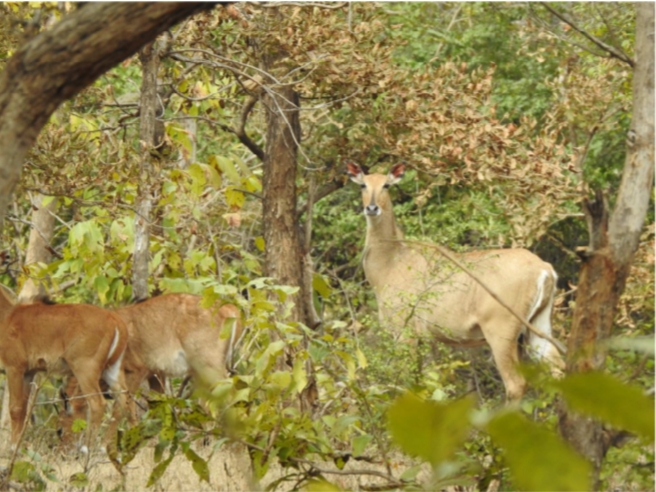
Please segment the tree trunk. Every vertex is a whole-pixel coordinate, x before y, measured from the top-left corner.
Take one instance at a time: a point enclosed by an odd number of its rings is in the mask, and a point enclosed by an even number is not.
[[[50,201],[47,205],[43,205],[44,196],[36,191],[31,198],[32,208],[32,225],[24,265],[28,265],[36,263],[42,263],[46,264],[50,262],[52,256],[50,243],[54,233],[54,228],[55,218],[53,213],[56,209],[56,200]],[[29,302],[38,296],[46,294],[45,288],[41,282],[37,281],[32,278],[28,278],[21,290],[18,297],[20,302]]]
[[[298,105],[298,97],[291,86],[274,87],[275,94],[268,93],[264,100],[267,110],[267,130],[263,180],[263,222],[265,245],[265,261],[266,275],[275,278],[279,284],[302,287],[303,278],[298,224],[296,218],[297,197],[296,182],[296,160],[298,144],[300,139]],[[296,294],[292,316],[294,321],[305,322],[301,306],[302,294]]]
[[[653,183],[654,169],[654,3],[637,3],[636,35],[636,62],[633,81],[633,112],[631,129],[627,138],[627,155],[615,209],[609,219],[605,201],[601,192],[597,192],[595,199],[583,203],[591,239],[588,249],[584,253],[568,350],[567,372],[580,372],[603,369],[606,353],[601,343],[610,336],[617,304],[624,288],[644,224]],[[561,435],[594,464],[594,488],[599,489],[599,473],[603,459],[608,449],[609,439],[605,438],[602,423],[574,413],[562,406],[560,410],[559,423]]]
[[[140,51],[139,56],[142,66],[142,79],[140,103],[140,175],[134,227],[134,244],[132,286],[132,294],[134,299],[144,299],[148,298],[149,258],[149,225],[151,221],[152,195],[153,156],[159,143],[155,141],[156,133],[158,106],[157,79],[159,64],[159,54],[156,40],[147,45]]]
[[[205,3],[178,3],[156,2],[152,3],[86,3],[52,27],[27,42],[9,59],[0,77],[0,218],[4,217],[13,190],[19,179],[25,156],[50,116],[61,103],[73,96],[110,68],[134,54],[141,46],[186,17],[200,10],[211,8],[215,4]]]
[[[304,251],[301,241],[297,210],[296,165],[297,151],[301,136],[300,128],[298,95],[291,86],[274,87],[274,93],[267,93],[264,102],[267,109],[267,135],[264,162],[263,189],[263,220],[265,245],[265,262],[266,274],[276,279],[280,284],[299,287],[299,291],[293,298],[292,320],[313,328],[318,324],[312,301],[311,264],[309,251]],[[302,410],[310,409],[317,398],[316,382],[309,358],[305,366],[308,382],[300,395],[300,405]],[[286,353],[287,364],[292,363],[293,353]],[[278,368],[283,370],[283,361],[279,361]]]

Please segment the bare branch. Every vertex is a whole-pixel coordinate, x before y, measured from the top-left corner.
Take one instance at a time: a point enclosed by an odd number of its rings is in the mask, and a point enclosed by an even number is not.
[[[262,161],[264,158],[264,151],[244,133],[234,129],[229,126],[207,117],[201,116],[180,116],[182,117],[162,118],[157,120],[164,121],[168,121],[192,119],[204,121],[210,124],[210,125],[218,127],[224,131],[234,134],[240,141],[243,144],[255,155]]]
[[[635,67],[635,61],[622,51],[612,46],[607,44],[600,39],[580,27],[570,18],[554,9],[545,2],[540,4],[546,9],[563,22],[582,35],[610,56],[626,63],[633,68]]]
[[[345,183],[343,180],[333,180],[323,186],[314,193],[313,204],[318,202],[327,196],[340,189],[344,187]],[[299,212],[297,218],[301,216],[308,206],[307,202],[300,204],[298,208]]]
[[[500,304],[507,310],[534,334],[539,337],[549,341],[561,354],[565,355],[566,351],[562,343],[550,336],[542,332],[535,327],[526,319],[507,304],[476,275],[461,262],[449,251],[439,245],[421,241],[406,240],[394,241],[407,244],[420,246],[435,249],[446,258],[453,263],[477,283]]]
[[[262,161],[264,160],[264,150],[253,141],[248,136],[245,131],[245,126],[249,115],[252,111],[258,100],[258,99],[252,96],[249,96],[241,111],[239,125],[235,133],[235,134],[246,147]]]

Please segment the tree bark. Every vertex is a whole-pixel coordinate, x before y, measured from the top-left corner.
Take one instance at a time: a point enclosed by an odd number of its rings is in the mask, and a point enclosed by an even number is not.
[[[299,287],[299,291],[294,297],[294,306],[292,312],[292,320],[302,323],[311,328],[318,326],[318,320],[312,301],[312,275],[310,254],[302,247],[297,215],[297,195],[296,180],[297,152],[301,137],[299,114],[299,97],[292,87],[287,85],[276,87],[264,97],[267,119],[267,135],[264,159],[263,190],[263,221],[265,245],[265,262],[266,274],[276,279],[280,284]],[[302,410],[310,409],[317,398],[316,380],[311,362],[308,358],[305,369],[309,381],[301,393],[299,402]],[[286,353],[287,363],[291,363],[294,353]],[[278,361],[278,368],[283,369],[283,361]]]
[[[266,95],[265,101],[267,120],[267,129],[263,179],[263,224],[265,244],[265,261],[266,275],[275,278],[279,284],[302,287],[303,281],[299,232],[296,216],[297,198],[296,179],[297,150],[300,139],[298,105],[298,96],[290,85],[274,88],[275,93]],[[295,305],[292,315],[294,321],[305,322],[300,301],[302,294],[297,294],[295,298]]]
[[[617,305],[624,288],[645,221],[654,175],[654,3],[636,3],[636,61],[633,80],[633,112],[631,129],[627,137],[627,155],[615,209],[609,219],[605,200],[601,192],[597,192],[595,199],[583,203],[590,235],[590,245],[584,253],[571,332],[568,345],[567,372],[581,372],[604,369],[606,352],[601,342],[610,337]],[[599,489],[599,472],[609,445],[601,423],[590,418],[576,414],[561,405],[559,419],[561,435],[594,464],[593,489]]]
[[[32,225],[24,265],[28,265],[36,263],[49,263],[52,257],[50,242],[52,241],[55,219],[53,213],[56,208],[56,200],[50,201],[47,205],[43,205],[44,196],[36,191],[31,197],[32,209]],[[45,288],[41,282],[36,281],[32,278],[28,278],[21,290],[18,297],[20,302],[29,302],[38,296],[46,294]]]
[[[4,217],[14,186],[18,182],[25,155],[36,139],[43,126],[58,106],[94,81],[98,76],[136,52],[141,46],[186,17],[200,10],[211,8],[214,3],[86,3],[46,31],[36,36],[20,48],[8,61],[0,77],[0,217]]]
[[[159,143],[155,141],[156,133],[158,105],[157,78],[160,58],[156,40],[145,46],[138,55],[142,65],[142,78],[140,104],[140,176],[134,226],[134,250],[133,257],[132,294],[134,299],[144,299],[148,298],[149,258],[149,225],[151,221],[152,195],[153,156]]]

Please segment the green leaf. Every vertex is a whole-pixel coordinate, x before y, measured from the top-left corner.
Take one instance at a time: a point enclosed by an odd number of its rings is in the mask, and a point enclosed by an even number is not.
[[[107,302],[107,293],[110,287],[110,284],[108,280],[105,276],[100,275],[95,278],[94,283],[94,288],[96,291],[101,302],[101,303],[106,304]]]
[[[590,489],[590,464],[567,445],[557,435],[516,413],[503,413],[493,418],[488,424],[487,430],[496,444],[503,448],[504,454],[512,475],[515,487],[519,489],[541,491],[549,490],[560,491],[581,491]]]
[[[78,433],[82,432],[87,428],[87,424],[86,420],[82,419],[75,419],[73,423],[71,428],[74,433]]]
[[[279,341],[272,342],[258,359],[256,363],[256,375],[261,376],[268,371],[273,362],[277,356],[282,350],[284,346],[284,341],[278,340]]]
[[[295,389],[299,394],[307,385],[308,380],[305,368],[305,361],[299,358],[294,361],[293,372],[293,378],[295,385]]]
[[[175,182],[171,181],[165,181],[162,185],[162,191],[163,195],[169,195],[175,193],[177,189],[177,185]]]
[[[310,479],[304,489],[307,492],[339,492],[343,490],[336,485],[329,482],[323,479]]]
[[[352,354],[342,351],[335,351],[335,355],[338,355],[344,362],[347,368],[347,376],[349,380],[353,380],[355,378],[356,366],[355,359],[350,355]]]
[[[180,127],[173,124],[166,124],[166,133],[170,138],[173,143],[184,148],[190,155],[193,149],[193,143],[190,137],[189,132]]]
[[[323,297],[323,298],[328,299],[332,293],[332,289],[323,276],[316,273],[313,274],[312,285],[313,289]]]
[[[56,200],[56,197],[54,196],[44,196],[42,200],[42,206],[45,207],[55,200]]]
[[[448,403],[443,403],[423,400],[411,393],[406,393],[393,403],[388,412],[389,427],[393,438],[407,453],[418,456],[434,465],[446,460],[451,456],[456,449],[466,438],[470,429],[469,412],[473,407],[473,399],[465,398]]]
[[[245,181],[245,188],[249,191],[253,193],[256,193],[261,192],[262,188],[261,182],[260,181],[255,175],[250,175]]]
[[[356,350],[356,357],[358,362],[358,366],[363,369],[365,369],[368,365],[366,357],[364,353],[358,348]]]
[[[349,426],[360,420],[359,416],[345,414],[340,416],[337,418],[333,427],[334,434],[339,434],[346,430]]]
[[[209,483],[209,469],[206,461],[197,454],[190,448],[185,451],[185,455],[190,462],[192,463],[192,467],[199,477],[200,480],[203,480]]]
[[[610,375],[598,372],[589,372],[570,375],[554,384],[563,394],[569,406],[576,411],[596,417],[616,427],[633,432],[653,443],[655,430],[654,400],[645,395],[640,388],[627,385]]]
[[[361,456],[363,453],[366,447],[373,438],[373,436],[368,434],[364,434],[366,435],[357,436],[352,439],[352,450],[353,456]]]
[[[150,487],[156,483],[162,476],[174,458],[172,453],[170,457],[158,464],[153,468],[148,480],[146,487]]]
[[[292,379],[292,376],[289,371],[275,371],[270,377],[271,383],[277,387],[281,391],[287,389],[291,383]]]
[[[406,481],[410,481],[415,480],[415,479],[420,472],[422,467],[420,466],[422,465],[418,465],[407,469],[401,474],[399,478],[402,480]]]
[[[243,193],[234,189],[234,187],[230,186],[226,188],[225,194],[226,198],[226,203],[233,209],[241,209],[245,202],[245,197]]]
[[[226,174],[229,180],[235,185],[241,185],[241,179],[238,171],[233,161],[223,156],[217,155],[210,157],[209,162],[216,165],[222,173]]]
[[[69,233],[69,242],[71,245],[74,252],[77,253],[85,246],[89,253],[95,253],[102,252],[104,246],[103,235],[98,225],[92,221],[86,221],[78,223],[72,227]]]
[[[82,489],[89,485],[89,480],[87,475],[83,472],[79,472],[72,475],[69,479],[69,483],[74,487]]]

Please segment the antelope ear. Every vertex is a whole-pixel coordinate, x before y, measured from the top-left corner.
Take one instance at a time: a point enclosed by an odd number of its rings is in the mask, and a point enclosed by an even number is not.
[[[351,180],[356,183],[362,185],[364,182],[364,174],[360,166],[352,162],[346,162],[346,171]]]
[[[405,164],[399,163],[393,166],[390,170],[388,174],[387,181],[386,185],[392,185],[396,184],[401,180],[405,173]]]

